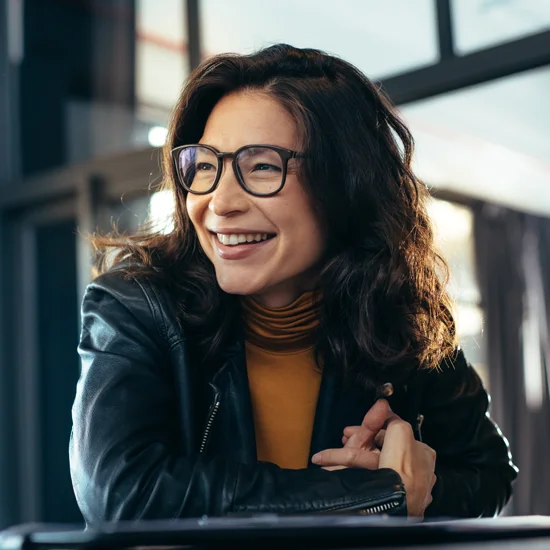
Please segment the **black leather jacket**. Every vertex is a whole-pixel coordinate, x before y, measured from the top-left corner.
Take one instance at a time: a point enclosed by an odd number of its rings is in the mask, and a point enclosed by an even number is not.
[[[83,366],[73,409],[73,429],[70,445],[71,472],[77,500],[87,522],[164,518],[175,518],[259,512],[286,513],[357,511],[367,514],[375,513],[406,514],[406,496],[400,476],[390,468],[374,471],[351,469],[329,472],[311,464],[306,470],[287,470],[270,463],[257,462],[253,421],[242,338],[237,338],[228,348],[221,369],[209,380],[203,378],[189,362],[189,343],[179,329],[170,297],[147,279],[125,280],[115,271],[103,275],[89,285],[82,306],[82,329],[79,352]],[[508,500],[517,470],[511,463],[506,442],[486,413],[489,399],[476,374],[459,351],[453,368],[444,367],[442,372],[419,371],[406,385],[398,386],[389,400],[392,410],[411,423],[420,437],[420,419],[423,440],[437,452],[436,483],[427,515],[463,517],[496,514]],[[376,391],[342,385],[336,375],[323,374],[311,445],[311,455],[326,448],[340,447],[344,426],[358,425],[377,398]]]

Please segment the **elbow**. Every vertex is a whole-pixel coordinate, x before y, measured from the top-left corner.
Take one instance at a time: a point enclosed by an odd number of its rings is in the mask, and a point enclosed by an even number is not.
[[[124,521],[133,521],[143,519],[148,519],[144,513],[144,507],[136,496],[116,489],[116,484],[111,484],[100,481],[96,478],[88,476],[83,471],[71,466],[71,473],[73,488],[77,503],[87,526],[104,523]]]
[[[89,460],[85,453],[79,452],[73,438],[71,438],[69,453],[70,471],[73,489],[77,504],[88,526],[102,523],[141,519],[134,499],[131,494],[120,489],[124,486],[120,482],[119,476],[114,472],[107,473],[99,466],[102,462],[99,458],[95,461]]]

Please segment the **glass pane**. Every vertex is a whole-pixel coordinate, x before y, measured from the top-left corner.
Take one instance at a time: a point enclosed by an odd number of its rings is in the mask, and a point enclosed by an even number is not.
[[[97,100],[79,96],[69,97],[65,103],[64,124],[66,135],[66,164],[82,162],[92,158],[114,155],[149,146],[160,147],[165,141],[167,120],[188,73],[188,62],[185,0],[165,0],[158,2],[151,0],[136,0],[136,21],[134,38],[134,26],[126,23],[127,15],[115,17],[108,9],[98,11],[97,22],[92,23],[97,26],[94,53],[102,61],[97,64],[106,68],[102,80],[98,78],[94,82],[94,89],[109,82],[120,87],[131,79],[125,77],[126,73],[131,74],[131,70],[123,71],[125,59],[134,60],[133,52],[126,57],[108,48],[114,40],[113,36],[121,38],[125,29],[135,40],[135,89],[130,90],[131,102]],[[136,108],[132,105],[135,94]]]
[[[432,0],[388,0],[384,2],[377,0],[342,0],[336,4],[314,0],[281,0],[270,4],[267,12],[265,2],[251,2],[247,0],[201,0],[201,30],[203,53],[207,56],[222,52],[248,53],[265,46],[280,42],[288,43],[298,47],[318,48],[337,55],[354,64],[370,77],[379,78],[436,62],[438,58],[434,4]]]
[[[159,231],[168,234],[172,232],[174,228],[173,218],[175,211],[175,206],[174,195],[169,191],[164,190],[155,192],[150,198],[148,212],[148,222],[150,222],[154,231]]]
[[[550,103],[548,99],[550,86],[550,68],[544,67],[404,106],[401,111],[413,134],[417,147],[415,166],[417,173],[427,184],[512,208],[545,215],[550,214]]]
[[[184,0],[164,0],[160,3],[155,0],[138,0],[136,4],[137,11],[136,24],[136,96],[140,112],[154,122],[165,123],[168,114],[174,105],[181,90],[184,80],[189,72],[186,12],[186,4]]]
[[[431,198],[428,207],[435,234],[436,245],[443,254],[449,264],[451,271],[450,291],[454,300],[469,304],[477,304],[480,300],[480,296],[475,273],[475,264],[473,240],[473,216],[471,211],[468,207],[462,206],[450,202]]]
[[[486,347],[483,335],[483,313],[479,305],[480,299],[480,293],[476,278],[473,227],[473,214],[469,208],[449,202],[432,198],[429,202],[428,208],[434,229],[436,245],[449,264],[451,275],[449,290],[455,303],[455,317],[457,325],[458,340],[468,360],[476,369],[487,386],[488,384],[488,375],[485,355]]]
[[[550,29],[550,2],[543,0],[452,0],[451,4],[456,47],[457,53],[464,54]]]

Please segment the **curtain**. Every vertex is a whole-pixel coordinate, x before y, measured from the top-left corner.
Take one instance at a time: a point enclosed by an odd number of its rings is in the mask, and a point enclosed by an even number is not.
[[[546,464],[550,455],[550,407],[548,387],[550,360],[550,349],[548,331],[548,320],[550,312],[550,220],[487,204],[474,205],[474,229],[477,272],[485,317],[485,334],[492,406],[491,413],[509,440],[514,462],[521,469],[514,487],[514,495],[506,513],[515,515],[550,514],[550,469]]]

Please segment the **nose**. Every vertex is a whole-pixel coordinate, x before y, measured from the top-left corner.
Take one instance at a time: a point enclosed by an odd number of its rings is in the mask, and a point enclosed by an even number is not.
[[[218,216],[227,216],[233,213],[245,212],[248,207],[248,197],[246,191],[242,188],[237,179],[232,166],[231,159],[224,159],[224,164],[218,184],[216,188],[210,195],[210,199],[208,207],[211,212]]]

